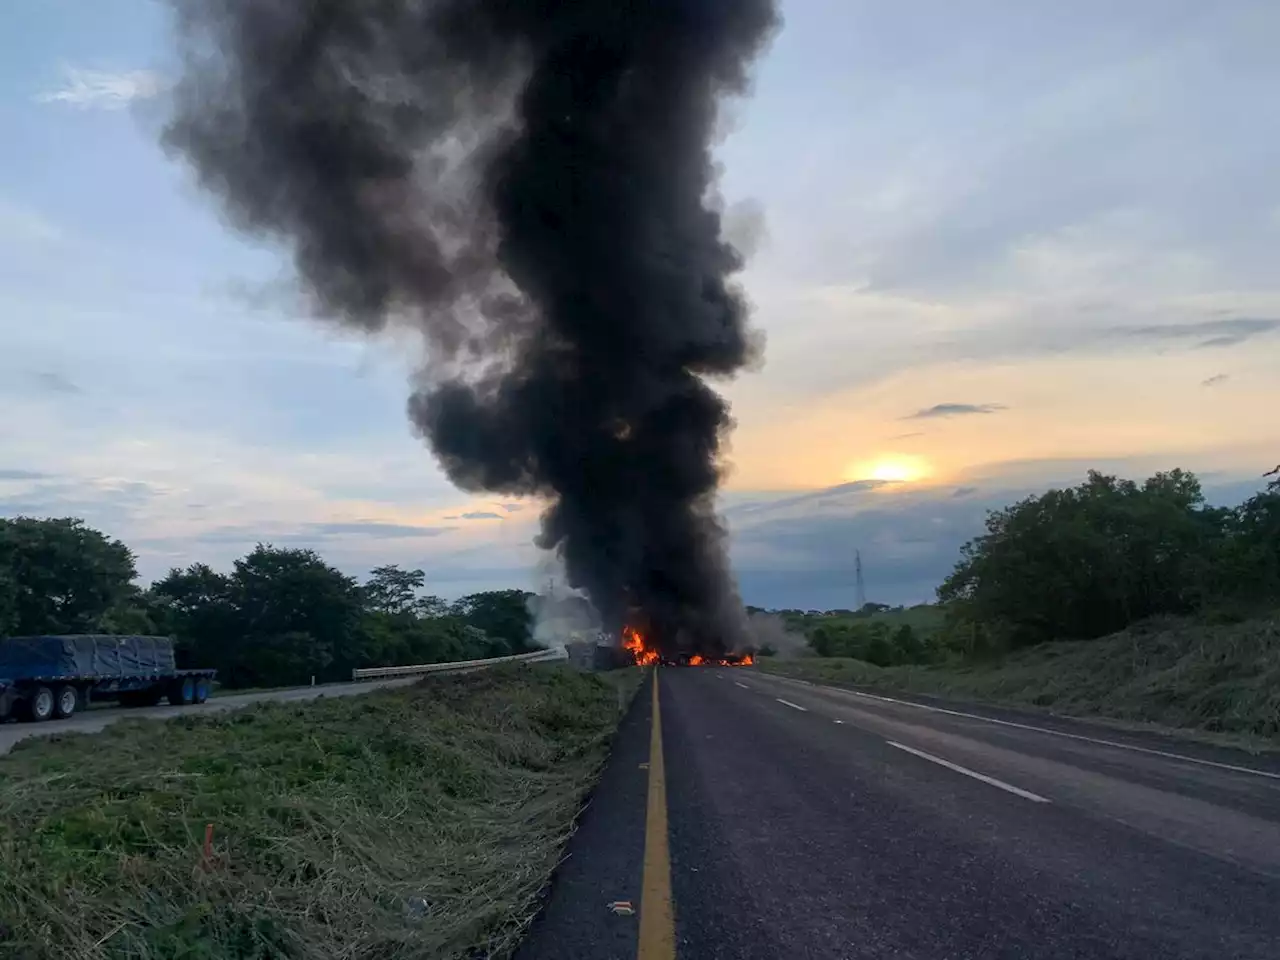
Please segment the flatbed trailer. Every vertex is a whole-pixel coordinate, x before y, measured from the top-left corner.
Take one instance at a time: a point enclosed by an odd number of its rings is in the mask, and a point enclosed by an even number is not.
[[[35,722],[69,717],[94,702],[115,701],[124,706],[154,706],[166,697],[172,705],[203,703],[210,696],[216,669],[177,669],[171,637],[95,635],[66,635],[60,636],[16,637],[0,640],[0,720],[15,718]]]

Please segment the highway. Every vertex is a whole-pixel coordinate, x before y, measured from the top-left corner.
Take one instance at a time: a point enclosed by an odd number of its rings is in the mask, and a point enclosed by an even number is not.
[[[11,721],[0,724],[0,756],[8,753],[17,742],[34,736],[51,736],[68,733],[95,733],[122,719],[167,719],[186,714],[198,714],[239,709],[258,702],[307,700],[323,697],[358,695],[377,689],[412,684],[420,677],[407,677],[350,683],[340,683],[285,689],[248,692],[215,697],[203,704],[177,707],[166,705],[128,709],[105,705],[79,713],[68,719],[35,723]]]
[[[1280,762],[1224,749],[1015,713],[902,702],[772,678],[750,669],[667,669],[659,671],[660,750],[652,745],[654,700],[647,686],[620,730],[614,754],[550,892],[549,902],[519,954],[520,960],[669,960],[843,958],[1260,958],[1280,958]]]

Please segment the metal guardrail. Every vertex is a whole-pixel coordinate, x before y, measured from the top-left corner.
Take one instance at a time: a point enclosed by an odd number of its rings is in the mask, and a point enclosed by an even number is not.
[[[391,678],[466,671],[485,668],[504,663],[531,663],[565,659],[566,655],[563,648],[548,650],[542,650],[524,654],[474,660],[420,665],[353,669],[352,674],[353,681]]]

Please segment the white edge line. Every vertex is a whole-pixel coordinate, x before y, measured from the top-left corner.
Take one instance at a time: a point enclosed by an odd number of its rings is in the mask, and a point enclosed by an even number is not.
[[[743,689],[750,689],[748,685],[734,680],[735,685]]]
[[[1033,725],[999,719],[908,701],[871,694],[846,688],[819,685],[822,689],[953,716],[977,720],[988,723],[1020,729],[1162,757],[1170,759],[1273,779],[1280,780],[1280,773],[1188,756],[1167,751],[1045,728]],[[795,680],[808,685],[815,686],[807,681]],[[779,679],[788,680],[792,679],[774,675]]]
[[[780,698],[775,698],[778,702],[783,704],[798,711],[804,712],[808,712],[807,708]]]
[[[940,765],[954,771],[968,776],[1028,800],[1040,803],[1051,803],[1048,799],[989,776],[977,772],[911,747],[892,741],[885,741],[891,746]]]

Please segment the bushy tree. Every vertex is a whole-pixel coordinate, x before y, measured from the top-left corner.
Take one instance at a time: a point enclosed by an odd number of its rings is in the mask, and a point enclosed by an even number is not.
[[[22,517],[0,520],[0,630],[10,635],[23,635],[92,632],[104,629],[104,618],[112,609],[121,610],[132,595],[132,581],[136,575],[134,555],[121,541],[113,540],[73,518],[40,519]]]
[[[533,648],[532,639],[533,618],[529,608],[530,593],[515,589],[471,594],[460,599],[453,607],[453,612],[468,624],[482,631],[490,640],[489,656],[496,656],[523,653]]]
[[[260,544],[246,557],[236,561],[231,575],[221,575],[202,563],[183,570],[173,570],[151,589],[160,622],[176,637],[179,661],[184,665],[214,666],[222,682],[230,687],[306,684],[313,675],[320,681],[347,678],[336,672],[333,665],[359,643],[364,599],[354,580],[327,564],[313,551],[277,548]]]
[[[1275,596],[1277,577],[1268,557],[1275,556],[1280,509],[1276,510],[1269,490],[1236,509],[1206,508],[1199,482],[1191,473],[1176,469],[1137,483],[1091,471],[1081,486],[1031,497],[988,515],[985,534],[964,545],[960,562],[939,589],[939,597],[965,620],[980,624],[1004,644],[1018,646],[1055,638],[1092,638],[1116,631],[1138,620],[1158,614],[1185,614],[1206,608],[1243,589],[1257,596]],[[1249,568],[1254,573],[1243,579],[1238,575]]]
[[[417,599],[417,594],[424,586],[425,576],[422,570],[403,570],[397,565],[387,565],[373,569],[363,588],[368,606],[373,610],[390,614],[401,614],[410,611]]]

